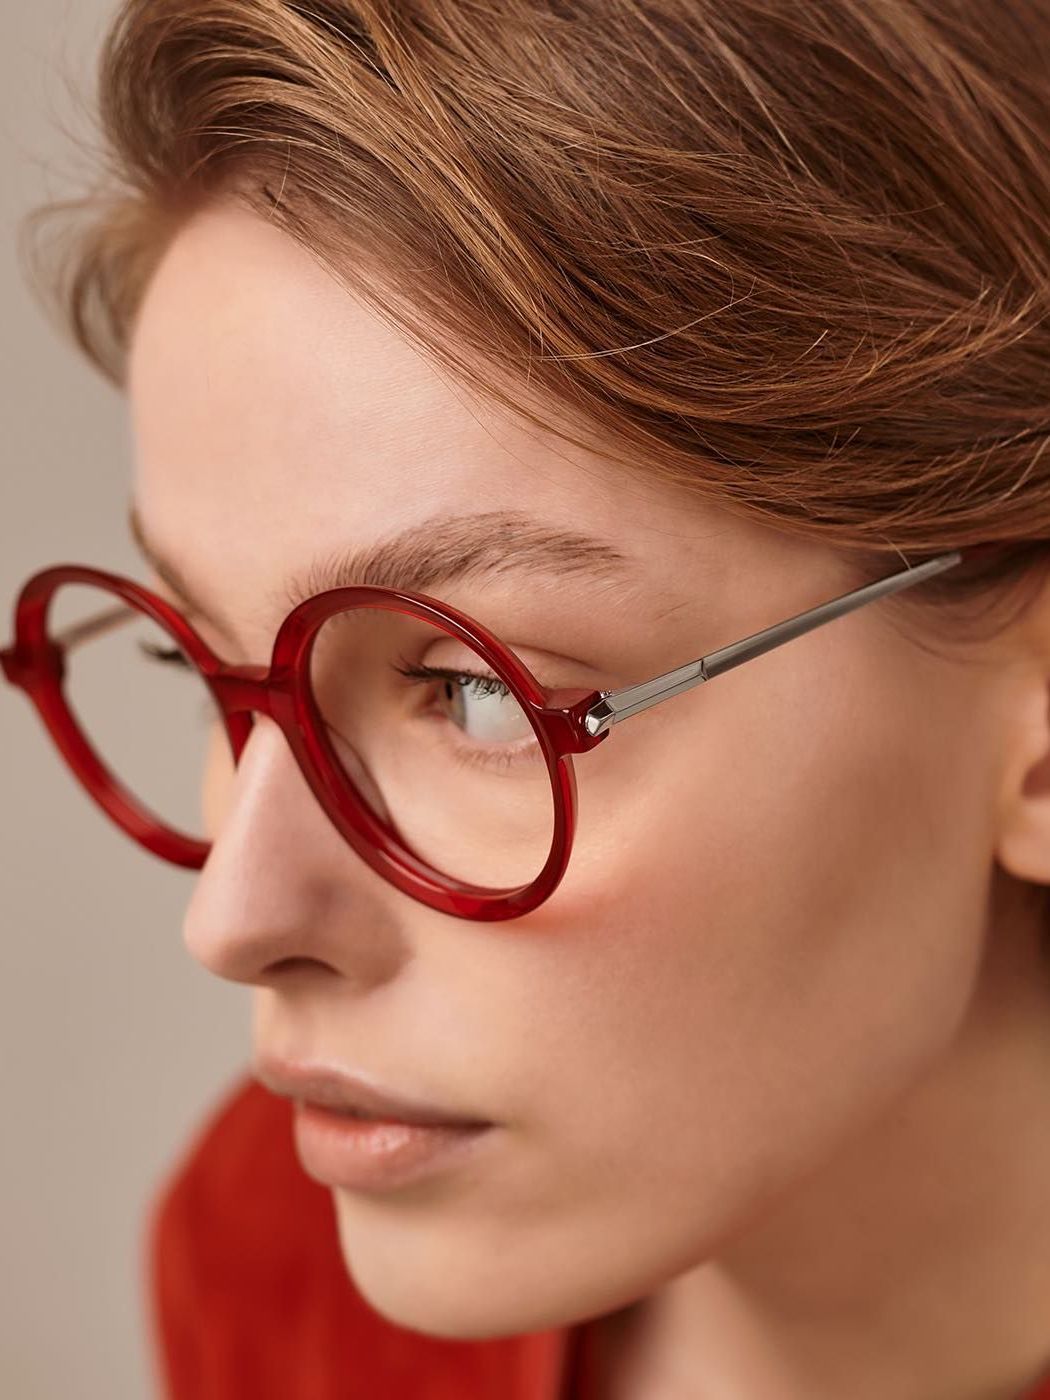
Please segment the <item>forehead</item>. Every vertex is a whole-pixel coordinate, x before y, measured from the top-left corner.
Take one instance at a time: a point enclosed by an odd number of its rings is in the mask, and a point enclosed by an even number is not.
[[[707,598],[717,581],[769,562],[769,541],[731,517],[673,492],[622,472],[491,404],[454,382],[402,334],[344,288],[291,237],[254,212],[228,201],[199,213],[175,238],[154,274],[136,321],[129,362],[128,396],[135,450],[133,492],[151,539],[182,559],[204,593],[236,586],[273,591],[273,571],[446,517],[481,511],[521,511],[601,537],[638,564],[643,587],[670,606],[703,579]]]

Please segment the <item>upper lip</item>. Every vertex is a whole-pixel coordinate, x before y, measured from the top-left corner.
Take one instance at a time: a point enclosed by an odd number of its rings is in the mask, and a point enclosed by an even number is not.
[[[253,1076],[273,1093],[317,1105],[410,1123],[440,1125],[487,1126],[487,1120],[397,1095],[379,1088],[371,1078],[353,1073],[331,1063],[297,1062],[259,1055],[252,1064]]]

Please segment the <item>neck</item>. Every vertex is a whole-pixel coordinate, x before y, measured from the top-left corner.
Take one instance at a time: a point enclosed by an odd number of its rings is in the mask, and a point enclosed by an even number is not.
[[[751,1400],[892,1400],[919,1395],[957,1400],[1017,1400],[1050,1368],[1050,967],[1041,920],[1029,913],[1024,925],[1000,926],[989,936],[985,961],[967,1015],[946,1051],[909,1093],[719,1254],[610,1320],[602,1343],[611,1382],[607,1400],[692,1400],[715,1395]]]

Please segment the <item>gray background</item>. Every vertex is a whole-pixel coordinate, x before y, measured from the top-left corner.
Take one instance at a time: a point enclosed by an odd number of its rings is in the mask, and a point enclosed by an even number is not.
[[[144,1217],[150,1201],[204,1113],[250,1060],[250,991],[222,983],[195,964],[181,944],[181,919],[195,876],[141,851],[104,818],[73,782],[25,695],[0,681],[0,1093],[4,1107],[0,1152],[0,1393],[7,1400],[140,1400],[160,1394],[144,1282]],[[30,573],[53,563],[85,563],[144,578],[124,525],[132,458],[124,400],[62,339],[25,286],[16,229],[25,212],[45,198],[81,194],[87,162],[79,145],[92,136],[84,117],[94,91],[94,56],[116,0],[10,0],[0,8],[0,327],[2,437],[0,479],[0,646],[12,640],[14,595]]]

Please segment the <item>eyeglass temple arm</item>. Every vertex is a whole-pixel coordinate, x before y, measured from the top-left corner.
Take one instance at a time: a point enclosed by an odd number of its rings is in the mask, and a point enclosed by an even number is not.
[[[125,603],[103,611],[75,624],[70,625],[53,636],[52,641],[66,652],[88,640],[130,620],[135,614]],[[13,645],[0,651],[0,670],[6,680],[18,686],[22,672],[17,655],[17,648]]]
[[[961,562],[962,552],[954,551],[861,587],[794,616],[648,681],[603,694],[587,712],[583,725],[590,735],[597,736],[615,724],[735,667],[862,605],[920,582]]]

